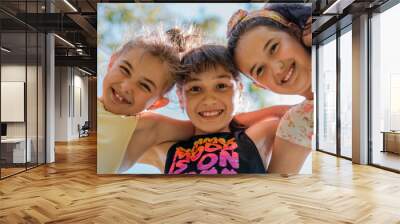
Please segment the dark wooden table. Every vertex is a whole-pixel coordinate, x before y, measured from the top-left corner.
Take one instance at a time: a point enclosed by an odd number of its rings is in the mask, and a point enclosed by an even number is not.
[[[400,131],[384,131],[380,132],[383,133],[383,151],[381,152],[390,152],[398,154],[400,154]]]

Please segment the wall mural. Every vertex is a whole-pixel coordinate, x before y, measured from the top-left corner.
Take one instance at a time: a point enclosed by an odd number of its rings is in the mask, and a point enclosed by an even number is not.
[[[311,4],[275,3],[220,3],[216,4],[194,3],[171,3],[167,4],[153,3],[100,3],[98,7],[98,92],[97,110],[98,124],[97,173],[103,174],[206,174],[277,173],[286,174],[311,173],[311,147],[313,139],[313,115],[314,107],[311,72]]]

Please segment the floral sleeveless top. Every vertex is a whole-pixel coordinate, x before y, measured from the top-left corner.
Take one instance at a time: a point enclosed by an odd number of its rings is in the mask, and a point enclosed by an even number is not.
[[[314,107],[313,100],[306,100],[301,103],[291,108],[282,118],[277,131],[277,136],[292,143],[303,146],[307,148],[311,148],[311,144],[313,133],[313,113]]]

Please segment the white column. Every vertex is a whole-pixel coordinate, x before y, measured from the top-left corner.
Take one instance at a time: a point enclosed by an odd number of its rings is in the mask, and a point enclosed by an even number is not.
[[[317,115],[316,113],[317,109],[316,100],[317,96],[316,87],[317,86],[316,77],[317,72],[316,69],[317,67],[316,62],[317,64],[316,57],[316,47],[314,44],[312,47],[312,91],[314,95],[314,113],[313,119],[314,123],[313,132],[314,134],[312,140],[312,149],[315,150],[316,150],[316,134],[318,130],[316,130],[316,119]]]
[[[46,163],[50,163],[55,162],[55,147],[54,143],[55,129],[55,43],[53,34],[50,33],[46,35],[46,97]],[[51,1],[46,1],[47,12],[54,12],[54,7]]]
[[[47,103],[46,112],[47,117],[46,118],[46,141],[47,145],[46,152],[46,163],[51,163],[55,161],[55,148],[54,144],[55,128],[55,69],[54,71],[55,65],[55,57],[54,50],[55,46],[54,41],[54,34],[47,34],[46,39],[46,50],[47,48],[46,57],[47,64],[46,71],[46,99]]]
[[[361,16],[353,20],[352,29],[352,60],[353,64],[352,68],[353,72],[352,87],[352,93],[353,97],[352,104],[352,159],[354,163],[363,164],[368,164],[368,59],[368,41],[367,37],[368,33],[368,15],[361,15]]]

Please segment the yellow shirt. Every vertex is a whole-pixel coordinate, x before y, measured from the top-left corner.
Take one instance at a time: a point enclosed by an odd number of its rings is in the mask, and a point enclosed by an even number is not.
[[[102,103],[97,99],[97,126],[98,130],[97,137],[97,174],[113,174],[117,173],[123,159],[130,139],[136,127],[138,120],[136,116],[129,116],[117,115],[110,112],[106,111]]]

